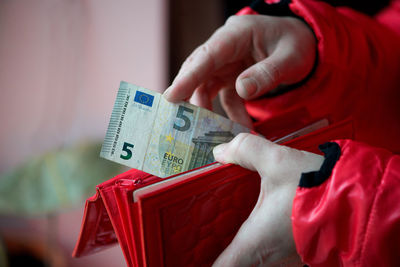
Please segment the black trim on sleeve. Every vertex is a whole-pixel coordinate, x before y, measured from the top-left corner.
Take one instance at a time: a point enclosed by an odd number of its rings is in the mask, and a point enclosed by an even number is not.
[[[321,185],[322,183],[330,177],[333,169],[341,154],[341,149],[339,145],[334,142],[328,142],[319,146],[320,151],[322,151],[325,155],[325,159],[319,171],[310,172],[306,173],[302,173],[300,180],[299,187],[309,188]]]
[[[253,10],[260,14],[274,16],[297,16],[290,10],[289,5],[291,1],[292,0],[282,0],[278,2],[269,4],[267,2],[266,4],[264,0],[255,0],[250,6]]]

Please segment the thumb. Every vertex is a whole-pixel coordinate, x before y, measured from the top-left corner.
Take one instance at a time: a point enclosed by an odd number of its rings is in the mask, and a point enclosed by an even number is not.
[[[236,88],[238,95],[245,99],[252,99],[257,97],[265,93],[274,89],[283,82],[287,80],[288,72],[288,57],[284,56],[278,51],[274,51],[270,56],[259,62],[251,66],[242,72],[239,76],[236,81]]]
[[[244,133],[240,133],[233,139],[228,143],[219,145],[215,147],[213,151],[215,159],[220,162],[225,163],[231,163],[239,165],[250,170],[256,171],[261,165],[262,161],[266,162],[265,161],[265,157],[263,161],[263,151],[269,147],[270,147],[272,143],[265,139],[261,137],[252,134]]]
[[[278,85],[283,84],[289,85],[299,82],[305,78],[311,71],[315,63],[315,46],[314,39],[301,39],[297,42],[293,40],[286,40],[284,37],[278,44],[271,54],[262,60],[243,71],[238,77],[236,81],[236,88],[239,95],[245,99],[252,99],[278,87]],[[299,46],[299,43],[305,43],[309,45]]]

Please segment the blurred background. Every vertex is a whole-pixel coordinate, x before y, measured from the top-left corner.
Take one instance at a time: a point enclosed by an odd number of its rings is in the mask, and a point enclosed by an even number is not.
[[[125,266],[123,255],[118,245],[99,253],[78,259],[70,258],[79,233],[85,200],[95,193],[95,185],[100,183],[123,171],[123,167],[99,158],[99,150],[106,131],[119,84],[123,80],[160,92],[166,88],[178,71],[179,67],[192,50],[206,40],[216,28],[222,25],[227,16],[234,13],[250,1],[207,0],[199,1],[169,0],[128,0],[109,1],[103,0],[0,0],[0,166],[0,266]]]

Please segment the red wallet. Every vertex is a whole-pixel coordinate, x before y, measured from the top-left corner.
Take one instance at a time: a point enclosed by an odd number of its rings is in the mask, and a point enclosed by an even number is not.
[[[210,266],[231,241],[241,225],[250,213],[258,197],[260,182],[258,174],[235,165],[214,163],[209,165],[163,179],[134,169],[119,175],[99,185],[96,194],[87,200],[80,235],[73,253],[73,257],[80,257],[100,250],[118,242],[123,252],[128,266]],[[319,144],[335,139],[353,138],[352,120],[333,124],[299,137],[294,134],[290,139],[284,139],[284,144],[292,147],[317,153]],[[275,139],[299,128],[298,120],[285,129],[278,127],[285,119],[255,126],[260,133],[268,132],[267,129],[279,129],[279,131],[269,131],[268,138]]]

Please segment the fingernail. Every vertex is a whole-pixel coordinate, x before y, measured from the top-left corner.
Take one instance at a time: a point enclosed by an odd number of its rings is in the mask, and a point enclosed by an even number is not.
[[[238,81],[240,86],[239,88],[242,94],[242,97],[247,98],[252,96],[256,93],[257,89],[257,85],[256,81],[252,78],[244,78]]]
[[[220,162],[224,163],[222,159],[223,157],[224,152],[226,149],[227,144],[221,144],[216,146],[215,146],[213,150],[213,154],[215,159],[216,160]]]

